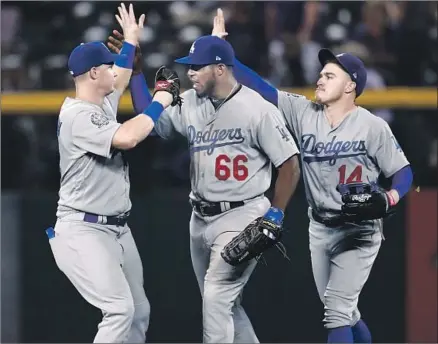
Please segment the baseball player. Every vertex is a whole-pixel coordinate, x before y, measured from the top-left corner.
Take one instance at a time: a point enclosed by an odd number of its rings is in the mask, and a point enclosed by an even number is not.
[[[281,224],[286,206],[296,187],[299,177],[298,151],[294,141],[288,132],[278,110],[254,91],[238,83],[233,76],[234,50],[228,42],[213,36],[204,36],[194,42],[187,57],[181,58],[175,61],[188,66],[187,74],[194,87],[182,93],[182,106],[166,110],[157,123],[154,130],[166,140],[178,133],[187,138],[191,157],[190,171],[191,183],[190,203],[194,206],[190,224],[190,245],[192,262],[203,300],[203,341],[207,343],[231,343],[236,342],[257,343],[258,339],[241,303],[243,289],[256,265],[256,258],[235,266],[229,264],[220,256],[224,247],[254,220],[260,217],[277,224]],[[272,204],[264,195],[271,183],[271,163],[279,170]],[[168,70],[163,68],[157,74],[157,78]],[[134,94],[144,92],[131,87]],[[113,36],[112,43],[118,44]]]
[[[147,137],[162,111],[173,102],[173,96],[167,92],[157,92],[151,104],[138,115],[122,124],[116,122],[116,114],[120,97],[129,83],[139,31],[144,21],[144,14],[136,21],[132,5],[127,9],[121,4],[117,18],[126,37],[121,55],[112,54],[102,42],[92,42],[79,45],[72,52],[68,61],[68,67],[76,86],[76,97],[65,99],[60,111],[57,131],[59,144],[61,178],[56,225],[46,230],[57,266],[68,278],[85,300],[102,311],[103,317],[93,342],[100,343],[144,343],[149,322],[150,306],[143,287],[143,268],[137,248],[127,222],[131,206],[128,167],[122,152],[132,148]]]
[[[315,93],[316,101],[311,101],[302,96],[280,91],[265,82],[255,73],[235,60],[237,78],[279,108],[289,127],[299,143],[306,194],[309,207],[309,231],[311,258],[314,277],[319,295],[324,305],[324,324],[328,331],[328,343],[371,343],[371,334],[361,316],[357,306],[360,293],[368,278],[382,242],[382,218],[388,215],[399,201],[410,189],[413,177],[409,163],[386,122],[355,103],[356,98],[363,93],[367,77],[365,67],[360,59],[349,53],[335,55],[327,49],[319,51],[319,60],[322,66]],[[214,22],[213,36],[226,37],[223,13],[219,10]],[[392,179],[391,189],[387,192],[375,185],[380,174]]]

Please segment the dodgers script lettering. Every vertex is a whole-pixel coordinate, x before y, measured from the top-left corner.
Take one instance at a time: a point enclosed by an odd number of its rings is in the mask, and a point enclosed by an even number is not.
[[[245,139],[242,133],[242,128],[217,129],[213,129],[213,124],[203,131],[198,130],[193,126],[191,124],[188,128],[188,138],[190,149],[191,154],[200,151],[206,151],[208,155],[213,154],[214,150],[219,147],[238,144],[242,143]]]
[[[329,161],[330,165],[334,165],[338,159],[368,154],[364,140],[356,141],[348,141],[337,140],[335,135],[330,142],[325,142],[317,141],[315,134],[303,134],[301,142],[301,146],[302,154],[304,155],[303,160],[308,163],[314,162]]]

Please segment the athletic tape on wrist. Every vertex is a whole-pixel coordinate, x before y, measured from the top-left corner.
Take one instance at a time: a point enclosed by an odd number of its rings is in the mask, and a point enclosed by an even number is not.
[[[153,121],[155,123],[157,122],[161,114],[164,110],[164,109],[163,105],[156,101],[153,101],[143,112],[145,115],[150,117]]]
[[[124,41],[120,52],[120,56],[115,63],[115,65],[116,65],[123,68],[132,69],[135,56],[135,51],[136,47],[133,45],[129,43],[125,42]]]

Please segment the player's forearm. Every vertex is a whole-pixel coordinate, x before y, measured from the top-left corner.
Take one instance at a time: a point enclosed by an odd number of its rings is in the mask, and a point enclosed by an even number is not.
[[[409,164],[395,173],[392,180],[391,190],[387,193],[393,198],[394,204],[397,204],[402,197],[409,191],[412,185],[413,175],[411,167],[410,168]]]
[[[272,206],[280,209],[284,211],[286,208],[297,187],[300,177],[300,171],[298,158],[297,154],[283,163],[278,169],[278,174],[277,179],[275,184],[274,195],[272,202]]]
[[[113,138],[112,142],[112,146],[119,149],[124,150],[128,150],[134,148],[148,136],[152,130],[154,126],[154,122],[150,117],[143,114],[140,114],[135,117],[123,123],[117,131]]]
[[[127,87],[132,74],[132,69],[123,68],[116,65],[114,65],[113,68],[114,71],[117,76],[116,77],[115,84],[114,88],[120,92],[123,93]]]
[[[128,86],[132,75],[132,71],[135,54],[135,44],[130,43],[125,40],[123,43],[119,58],[118,59],[113,67],[113,69],[116,75],[115,88],[121,92],[123,92]]]
[[[238,82],[252,89],[258,93],[264,98],[268,101],[278,107],[278,90],[272,86],[264,80],[255,72],[246,66],[236,59],[235,58],[234,75]]]
[[[126,150],[134,148],[150,134],[155,124],[166,107],[169,106],[172,101],[172,96],[167,92],[157,92],[151,104],[140,114],[122,124],[116,132],[112,141],[112,146],[119,149]]]
[[[152,96],[149,91],[149,89],[144,76],[143,73],[139,73],[139,74],[132,76],[130,83],[130,87],[132,103],[135,111],[135,113],[140,113],[148,106],[149,106],[152,101]]]

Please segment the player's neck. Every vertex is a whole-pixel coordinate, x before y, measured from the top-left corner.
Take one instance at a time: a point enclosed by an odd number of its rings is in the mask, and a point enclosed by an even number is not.
[[[238,84],[234,77],[230,77],[225,80],[221,83],[216,85],[212,95],[212,98],[219,100],[221,100],[225,99],[230,96],[233,91],[235,91],[236,88]]]
[[[342,102],[339,102],[331,104],[326,104],[324,108],[325,115],[326,115],[332,127],[333,127],[337,126],[340,122],[354,110],[357,108],[356,104],[349,102],[348,103]]]
[[[103,105],[104,97],[103,97],[96,92],[94,92],[86,88],[80,87],[76,87],[76,95],[75,99],[76,99],[88,102],[96,105],[101,106]]]

